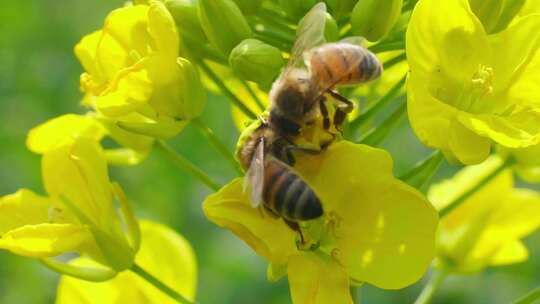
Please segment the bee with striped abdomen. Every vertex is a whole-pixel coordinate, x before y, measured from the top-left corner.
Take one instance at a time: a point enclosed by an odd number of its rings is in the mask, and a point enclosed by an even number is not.
[[[299,231],[298,221],[305,221],[320,217],[323,213],[322,204],[315,192],[289,164],[292,156],[291,152],[295,147],[276,134],[267,122],[262,122],[248,137],[239,151],[239,157],[242,167],[247,170],[244,182],[244,190],[250,189],[250,199],[253,207],[263,207],[270,214],[276,217],[281,217],[294,230]]]
[[[328,130],[331,120],[338,130],[345,118],[346,114],[353,110],[353,103],[335,91],[335,86],[345,86],[356,85],[376,79],[381,75],[383,70],[382,65],[376,56],[365,48],[348,40],[331,43],[323,43],[326,8],[324,3],[319,3],[310,10],[304,18],[297,31],[297,37],[287,66],[279,78],[275,81],[269,94],[271,105],[269,116],[269,123],[274,125],[277,131],[287,136],[294,136],[299,134],[301,128],[312,123],[318,117],[323,117],[324,121],[323,127]],[[327,100],[331,100],[337,107],[333,118],[328,117]]]
[[[354,105],[335,91],[335,86],[346,85],[355,85],[375,79],[382,73],[382,65],[373,53],[362,47],[348,42],[324,43],[324,23],[326,19],[326,7],[324,3],[319,3],[310,10],[298,27],[296,40],[287,66],[281,75],[274,83],[269,95],[271,103],[267,121],[264,117],[241,143],[238,155],[243,168],[247,170],[245,180],[245,189],[250,189],[252,206],[262,206],[271,214],[282,218],[291,228],[300,232],[298,222],[319,218],[323,213],[323,208],[320,200],[314,191],[293,168],[295,161],[292,151],[320,152],[335,139],[334,133],[325,141],[320,141],[315,149],[302,147],[295,143],[304,130],[312,126],[318,127],[317,122],[322,121],[321,129],[329,130],[331,123],[338,129]],[[331,112],[328,108],[328,100],[335,105]],[[330,118],[329,113],[333,112],[334,116]]]

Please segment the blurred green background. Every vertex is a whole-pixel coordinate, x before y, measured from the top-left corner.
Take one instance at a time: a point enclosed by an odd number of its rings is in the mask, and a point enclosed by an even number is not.
[[[78,81],[81,68],[72,52],[73,47],[83,35],[101,27],[104,18],[110,10],[123,5],[121,0],[73,0],[69,1],[32,0],[28,1],[0,1],[0,146],[0,196],[11,193],[23,186],[42,193],[39,157],[25,149],[25,133],[32,127],[53,117],[69,112],[80,113],[84,111],[79,105],[81,94],[78,89]],[[231,233],[216,227],[203,217],[201,203],[209,191],[202,185],[173,166],[156,151],[142,165],[130,168],[112,168],[112,176],[122,184],[134,205],[139,216],[163,222],[183,234],[192,244],[198,257],[199,271],[198,299],[200,303],[289,303],[289,297],[286,279],[274,284],[266,281],[266,263]],[[525,240],[532,254],[527,263],[493,269],[479,275],[450,277],[435,298],[435,303],[506,303],[540,284],[540,232]],[[54,303],[58,275],[44,268],[36,261],[0,251],[0,303]],[[235,174],[220,155],[212,149],[197,130],[189,128],[171,142],[176,149],[221,182],[229,181]],[[430,152],[419,144],[405,120],[382,145],[394,155],[396,171],[401,171]],[[223,97],[211,96],[203,119],[232,150],[238,135],[229,114],[229,105]],[[366,285],[357,295],[365,303],[412,303],[422,287],[420,283],[400,291],[383,291]],[[441,179],[458,169],[445,165],[435,179]]]

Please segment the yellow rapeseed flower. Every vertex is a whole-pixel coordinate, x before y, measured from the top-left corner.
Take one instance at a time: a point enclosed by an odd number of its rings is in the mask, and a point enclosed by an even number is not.
[[[516,263],[527,259],[528,252],[521,239],[528,235],[540,227],[540,193],[527,189],[514,188],[511,168],[507,169],[474,193],[459,206],[440,221],[438,243],[438,258],[440,267],[444,267],[447,271],[467,273],[480,271],[486,267]],[[452,178],[435,185],[430,188],[428,196],[437,209],[442,209],[452,201],[468,190],[499,166],[503,160],[494,156],[479,165],[468,167],[459,172]]]
[[[103,130],[91,118],[73,115],[67,115],[37,127],[30,132],[27,141],[29,149],[42,155],[42,174],[44,187],[49,196],[40,196],[27,189],[22,189],[13,194],[2,197],[0,201],[0,247],[19,255],[40,258],[47,258],[67,253],[77,253],[90,257],[108,268],[96,277],[89,276],[88,279],[99,280],[109,278],[117,272],[130,267],[139,242],[138,226],[120,186],[110,182],[105,154],[98,141],[103,135]],[[45,263],[53,269],[63,272],[69,272],[74,269],[55,261],[47,259]],[[118,215],[114,203],[115,197],[119,204],[124,223]],[[86,275],[78,273],[82,278]]]
[[[75,53],[86,71],[81,76],[81,87],[86,94],[83,103],[93,107],[102,115],[123,129],[157,138],[166,138],[174,136],[184,128],[188,119],[194,118],[201,114],[205,104],[205,94],[195,67],[187,60],[178,56],[180,48],[179,36],[173,19],[163,3],[158,1],[149,1],[149,5],[142,4],[129,6],[114,10],[107,17],[103,28],[84,37],[75,47]]]
[[[134,261],[145,270],[186,298],[193,301],[195,296],[197,281],[197,269],[195,255],[189,243],[180,235],[173,230],[163,225],[149,221],[141,221],[141,247]],[[158,303],[167,304],[176,302],[142,279],[132,272],[123,272],[107,282],[94,283],[66,276],[61,278],[58,288],[56,302],[58,304],[87,303],[113,304],[121,302],[133,304]],[[91,260],[80,258],[71,263],[83,266],[94,266]]]
[[[522,148],[540,143],[540,55],[538,51],[540,43],[540,15],[529,15],[518,20],[502,31],[488,36],[481,23],[471,10],[467,0],[440,1],[432,0],[420,0],[414,9],[407,33],[407,56],[410,68],[410,75],[408,79],[408,112],[412,127],[423,143],[431,147],[441,149],[447,158],[467,164],[479,163],[487,158],[493,143],[512,148]]]
[[[392,289],[402,288],[415,282],[421,277],[431,262],[434,254],[437,213],[422,194],[392,176],[392,160],[389,154],[382,150],[346,142],[332,144],[325,152],[318,155],[299,157],[295,167],[322,200],[325,213],[323,217],[313,221],[301,223],[306,242],[311,246],[304,245],[297,247],[298,236],[282,220],[261,214],[260,210],[252,208],[247,194],[242,191],[242,178],[235,179],[215,194],[208,197],[203,205],[206,216],[217,225],[229,229],[270,262],[268,277],[274,280],[287,273],[294,303],[353,303],[348,288],[351,283],[367,282],[381,288]]]

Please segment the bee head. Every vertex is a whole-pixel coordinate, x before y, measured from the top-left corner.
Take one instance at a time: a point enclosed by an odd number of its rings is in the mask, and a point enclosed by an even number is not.
[[[274,84],[270,93],[270,99],[272,100],[273,104],[282,115],[293,120],[300,120],[306,112],[306,105],[309,99],[310,87],[310,83],[308,75],[303,70],[292,70]]]

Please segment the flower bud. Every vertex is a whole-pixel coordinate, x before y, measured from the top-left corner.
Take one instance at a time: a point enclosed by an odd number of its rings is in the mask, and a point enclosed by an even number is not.
[[[331,12],[334,17],[339,19],[339,17],[349,14],[353,9],[355,5],[357,2],[357,0],[327,0],[325,1],[329,7]]]
[[[198,117],[204,110],[206,103],[206,92],[202,84],[200,77],[196,68],[189,60],[180,57],[176,60],[180,71],[180,80],[182,95],[182,107],[181,105],[182,112],[180,116],[185,119],[190,119]]]
[[[492,33],[496,33],[500,31],[507,27],[512,20],[520,11],[523,7],[526,1],[524,0],[506,0],[503,7],[499,18],[497,23],[491,32]]]
[[[469,2],[471,9],[481,22],[484,26],[487,33],[489,33],[494,29],[497,24],[502,12],[504,0],[469,0]]]
[[[326,41],[329,42],[337,41],[339,38],[339,30],[336,22],[332,16],[328,13],[326,13],[325,27],[324,36]]]
[[[234,0],[234,1],[238,6],[243,13],[247,15],[252,15],[256,14],[260,7],[262,3],[262,1],[256,0]]]
[[[199,18],[203,29],[210,43],[216,47],[225,54],[229,54],[234,47],[243,40],[251,37],[251,30],[248,23],[239,8],[233,0],[199,0]]]
[[[189,0],[171,0],[166,2],[166,6],[173,18],[178,28],[179,33],[190,37],[200,41],[207,41],[206,36],[201,26],[198,16],[198,8],[196,4]]]
[[[234,72],[243,79],[253,81],[263,86],[269,85],[279,73],[284,63],[280,50],[270,45],[255,39],[246,39],[233,49],[229,57],[229,63]]]
[[[319,0],[280,0],[279,3],[281,8],[285,11],[286,15],[294,19],[294,20],[298,20],[304,16]]]
[[[352,11],[351,20],[352,30],[354,34],[364,36],[370,41],[375,41],[379,40],[389,32],[397,21],[400,15],[403,0],[359,0]]]

